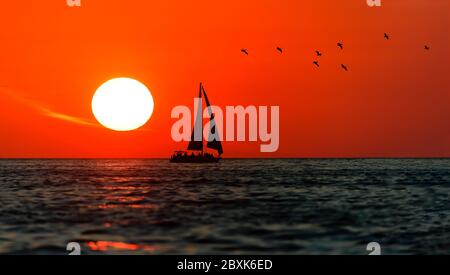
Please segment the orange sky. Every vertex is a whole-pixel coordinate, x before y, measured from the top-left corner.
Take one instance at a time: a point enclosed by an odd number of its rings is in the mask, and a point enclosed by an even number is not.
[[[83,0],[82,8],[68,8],[63,0],[42,1],[28,0],[2,1],[0,12],[0,126],[0,157],[168,157],[174,149],[182,149],[185,145],[172,142],[170,130],[174,121],[170,117],[171,108],[181,104],[191,106],[201,80],[204,84],[212,103],[216,105],[279,105],[281,120],[280,147],[278,152],[271,154],[259,154],[259,143],[224,143],[225,157],[450,157],[450,0],[405,0],[383,1],[383,8],[369,8],[363,0],[332,1],[328,0],[297,0],[213,1]],[[155,111],[149,123],[139,131],[120,133],[97,126],[90,107],[93,92],[106,80],[120,76],[136,78],[151,89],[155,102]],[[324,53],[319,71],[312,64],[316,48]],[[345,51],[339,51],[335,45],[339,40],[345,43]],[[346,73],[338,67],[341,62],[347,64],[351,70]],[[383,32],[389,32],[393,38],[389,41],[383,40]],[[274,50],[278,45],[286,49],[282,56]],[[251,51],[248,57],[240,53],[242,47]],[[431,52],[423,49],[425,44],[431,45]],[[67,121],[66,117],[75,117],[77,121]]]

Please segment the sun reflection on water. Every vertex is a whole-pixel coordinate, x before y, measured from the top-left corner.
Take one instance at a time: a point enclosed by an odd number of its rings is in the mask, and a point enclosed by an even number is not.
[[[102,252],[109,251],[136,251],[155,252],[158,250],[158,246],[146,245],[141,245],[130,243],[121,242],[105,241],[89,241],[91,242],[87,242],[87,245],[91,251],[98,251]]]

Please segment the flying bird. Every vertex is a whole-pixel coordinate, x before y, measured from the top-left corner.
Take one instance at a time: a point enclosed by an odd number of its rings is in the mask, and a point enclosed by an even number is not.
[[[248,49],[242,49],[241,52],[247,55],[249,55],[249,54],[247,50]]]
[[[319,62],[318,61],[314,61],[313,64],[318,67],[320,67]]]
[[[430,47],[427,45],[426,44],[424,48],[426,48],[424,49],[428,51],[429,49],[430,51]]]
[[[337,46],[342,50],[343,50],[343,46],[344,47],[342,43],[338,42],[340,43],[337,43]]]
[[[387,40],[391,39],[390,38],[390,36],[386,33],[384,33],[384,38]]]
[[[348,67],[346,65],[342,64],[341,63],[341,68],[346,71],[348,71]]]
[[[278,52],[283,53],[283,49],[280,47],[278,47],[276,48]]]
[[[318,57],[321,57],[322,55],[322,53],[320,51],[316,50],[315,52]]]

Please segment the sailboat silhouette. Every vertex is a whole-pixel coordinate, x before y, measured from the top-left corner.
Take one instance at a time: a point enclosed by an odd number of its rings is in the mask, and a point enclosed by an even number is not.
[[[171,157],[170,162],[177,163],[214,163],[219,161],[223,153],[222,142],[216,138],[220,136],[217,132],[216,124],[209,99],[208,98],[202,83],[200,83],[199,99],[200,99],[198,106],[197,114],[190,141],[188,147],[188,151],[176,151]],[[206,143],[206,147],[217,152],[217,156],[211,153],[205,152],[203,136],[203,129],[202,116],[203,112],[202,103],[204,97],[210,118],[210,137]],[[200,152],[195,155],[194,152]]]

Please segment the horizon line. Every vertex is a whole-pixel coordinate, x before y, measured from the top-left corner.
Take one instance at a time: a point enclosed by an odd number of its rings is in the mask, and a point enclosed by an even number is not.
[[[414,157],[393,156],[387,157],[372,157],[367,157],[238,157],[222,158],[222,160],[265,160],[284,160],[282,159],[290,160],[326,160],[334,159],[339,160],[364,159],[377,159],[381,160],[398,159],[450,159],[450,156],[432,156],[426,157],[422,156]],[[168,160],[171,158],[165,157],[0,157],[0,161],[5,160]]]

